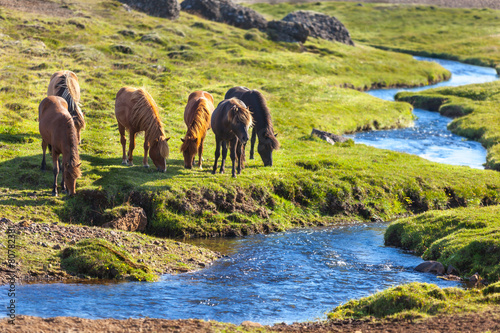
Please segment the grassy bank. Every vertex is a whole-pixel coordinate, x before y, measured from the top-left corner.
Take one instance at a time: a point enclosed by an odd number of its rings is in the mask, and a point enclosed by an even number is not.
[[[482,9],[441,8],[436,6],[363,3],[361,6],[354,2],[349,3],[335,2],[312,2],[297,4],[282,3],[274,5],[260,3],[249,6],[269,16],[266,17],[279,20],[289,13],[296,10],[311,10],[337,17],[349,30],[354,41],[384,49],[410,53],[416,55],[436,57],[492,67],[500,66],[500,54],[497,49],[500,44],[500,10]]]
[[[411,283],[384,290],[368,297],[362,298],[358,300],[352,300],[334,309],[328,316],[330,320],[336,320],[357,319],[369,317],[403,319],[414,320],[412,319],[443,314],[453,314],[465,312],[472,312],[483,311],[490,306],[497,305],[500,298],[500,283],[493,284],[482,290],[473,289],[469,290],[465,290],[457,288],[440,288],[434,285],[422,283]]]
[[[500,206],[474,208],[464,208],[445,211],[432,211],[413,217],[399,220],[391,224],[387,230],[385,236],[386,245],[396,246],[415,251],[416,255],[420,255],[425,259],[441,261],[446,266],[451,265],[457,268],[462,275],[469,276],[477,272],[490,281],[496,281],[500,279],[500,242],[498,236],[500,232]]]
[[[500,102],[500,81],[489,83],[468,85],[459,87],[431,89],[423,92],[415,93],[401,92],[396,97],[397,100],[409,102],[416,107],[439,112],[443,115],[451,117],[456,117],[448,126],[449,130],[461,136],[480,142],[488,151],[486,166],[491,169],[500,170],[500,113],[497,108]]]

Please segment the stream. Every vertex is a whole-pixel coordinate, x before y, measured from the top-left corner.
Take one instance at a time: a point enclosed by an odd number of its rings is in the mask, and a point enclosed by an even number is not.
[[[431,274],[418,273],[413,270],[423,259],[398,249],[384,246],[383,237],[387,222],[294,230],[266,235],[257,235],[233,239],[198,240],[197,243],[222,252],[227,255],[206,269],[196,272],[162,276],[158,283],[129,282],[119,283],[71,283],[27,284],[17,286],[16,313],[41,317],[72,316],[87,318],[152,318],[181,319],[194,318],[239,324],[246,319],[264,324],[299,322],[326,318],[325,313],[350,299],[364,297],[389,287],[415,281],[433,283],[442,287],[457,286],[457,282],[444,281]],[[484,162],[485,153],[481,146],[446,132],[446,124],[451,120],[430,112],[415,110],[418,119],[410,129],[364,133],[355,135],[355,141],[390,149],[406,151],[440,162],[480,167]],[[497,78],[494,70],[442,60],[436,60],[454,73],[452,79],[435,86],[454,85],[491,81]],[[375,96],[391,99],[397,90],[370,91]],[[0,294],[1,304],[8,304],[7,291]]]

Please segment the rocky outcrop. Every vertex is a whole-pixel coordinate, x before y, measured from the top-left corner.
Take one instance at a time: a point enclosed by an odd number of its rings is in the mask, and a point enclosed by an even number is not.
[[[415,270],[419,272],[430,273],[434,273],[439,275],[443,275],[445,273],[445,269],[443,265],[439,262],[433,261],[427,261],[418,265],[415,269]]]
[[[311,38],[312,37],[320,38],[332,41],[337,41],[348,45],[355,46],[346,27],[338,20],[334,17],[328,16],[328,15],[311,11],[297,11],[287,15],[282,21],[302,23],[309,29]]]
[[[143,12],[149,15],[165,18],[174,19],[178,19],[180,11],[180,6],[177,0],[118,0],[121,2],[126,4],[135,9]]]
[[[333,144],[336,142],[338,142],[342,143],[348,141],[349,139],[345,137],[327,132],[323,131],[313,128],[311,135],[315,135],[321,139]]]
[[[102,227],[106,228],[110,228],[128,231],[145,231],[147,224],[147,217],[145,212],[143,208],[137,207],[132,207],[125,215],[110,222],[103,224]]]
[[[198,15],[209,20],[225,23],[243,29],[250,29],[254,28],[262,30],[265,30],[267,26],[267,20],[259,13],[249,8],[236,4],[230,0],[184,0],[181,5],[181,9],[192,14]]]
[[[269,38],[274,41],[293,42],[300,42],[304,43],[307,39],[309,35],[309,30],[303,24],[295,22],[275,21],[270,21],[267,26],[267,30]]]

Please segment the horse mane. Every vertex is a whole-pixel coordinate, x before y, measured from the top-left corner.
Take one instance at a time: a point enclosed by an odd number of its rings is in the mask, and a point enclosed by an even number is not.
[[[188,128],[183,144],[181,146],[181,153],[187,150],[192,153],[197,151],[197,149],[200,145],[203,134],[206,133],[210,124],[210,116],[211,114],[207,98],[200,98],[195,113],[194,117],[191,123]],[[188,140],[191,140],[195,138],[196,140],[196,146],[190,145]]]
[[[243,101],[236,98],[232,98],[228,100],[232,102],[233,106],[231,108],[228,113],[228,120],[232,123],[240,122],[244,124],[248,127],[252,125],[253,119],[250,111]]]
[[[75,101],[75,96],[77,96],[77,89],[74,80],[72,76],[73,72],[67,71],[60,79],[56,84],[55,88],[56,92],[56,96],[59,96],[65,99],[68,104],[68,110],[72,117],[76,127],[83,130],[85,127],[85,121],[80,107],[77,101]]]
[[[140,87],[132,93],[132,100],[134,104],[130,118],[131,125],[145,131],[145,139],[151,146],[157,139],[160,146],[160,155],[167,158],[169,154],[168,144],[167,146],[166,138],[160,118],[157,105],[150,94]]]
[[[78,149],[78,145],[77,132],[74,124],[72,120],[68,118],[67,127],[67,139],[69,144],[70,152],[69,157],[68,166],[65,166],[65,170],[69,172],[72,178],[76,179],[81,177],[80,162],[79,154]]]
[[[260,120],[256,123],[259,128],[256,128],[258,132],[265,132],[261,133],[271,141],[268,143],[271,147],[271,148],[276,150],[279,149],[279,143],[275,136],[274,130],[271,117],[270,111],[267,105],[267,103],[264,97],[258,90],[253,90],[246,93],[253,101],[252,105],[260,106],[258,110],[254,108],[252,111],[254,115],[254,118],[258,118]]]

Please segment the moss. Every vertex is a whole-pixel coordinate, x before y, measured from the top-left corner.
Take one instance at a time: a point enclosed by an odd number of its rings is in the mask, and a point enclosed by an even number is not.
[[[67,272],[92,277],[103,279],[111,279],[141,281],[153,281],[157,280],[158,276],[152,273],[150,268],[143,264],[134,263],[133,260],[127,252],[104,240],[92,239],[87,239],[79,242],[73,246],[66,247],[61,253],[61,265]]]

